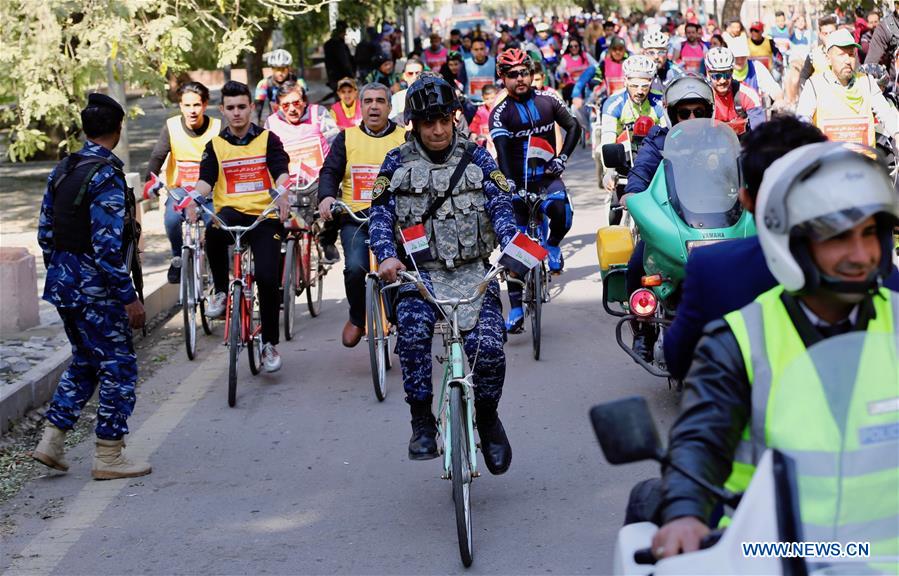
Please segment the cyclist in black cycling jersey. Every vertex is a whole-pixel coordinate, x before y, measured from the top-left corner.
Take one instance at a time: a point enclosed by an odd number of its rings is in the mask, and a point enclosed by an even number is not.
[[[547,197],[540,208],[549,219],[549,232],[546,244],[551,272],[559,273],[565,265],[559,245],[572,226],[572,210],[567,192],[560,177],[570,156],[579,142],[581,129],[556,93],[531,88],[532,60],[525,52],[517,48],[509,48],[498,57],[497,66],[509,95],[493,109],[490,116],[490,134],[496,148],[499,168],[512,183],[513,188],[537,192],[544,188]],[[509,293],[511,308],[506,328],[511,332],[521,332],[523,325],[523,312],[521,298],[521,288],[510,286]],[[528,221],[527,205],[517,196],[513,196],[513,206],[518,226],[525,227]],[[561,153],[556,154],[557,146],[554,127],[557,122],[566,133]]]

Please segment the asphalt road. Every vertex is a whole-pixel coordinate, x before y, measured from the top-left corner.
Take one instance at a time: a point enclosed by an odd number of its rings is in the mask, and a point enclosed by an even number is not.
[[[253,377],[242,360],[237,408],[226,404],[226,351],[217,336],[201,338],[198,361],[188,362],[178,336],[180,315],[167,323],[172,336],[160,340],[150,354],[158,369],[141,385],[128,439],[128,452],[151,460],[153,474],[130,481],[95,482],[89,479],[93,442],[84,442],[69,451],[71,470],[66,476],[51,472],[30,482],[2,508],[0,571],[16,573],[100,574],[295,573],[439,574],[469,572],[474,574],[609,573],[612,565],[612,549],[631,485],[659,472],[654,463],[612,467],[604,461],[586,415],[593,404],[635,394],[648,397],[663,435],[674,418],[678,398],[665,381],[648,375],[615,345],[612,319],[603,312],[594,238],[607,209],[598,202],[592,159],[579,151],[565,175],[575,203],[574,227],[563,245],[567,271],[552,284],[553,301],[544,308],[542,360],[532,359],[529,333],[511,336],[507,346],[508,370],[500,413],[515,451],[511,470],[500,477],[485,472],[472,486],[475,562],[466,572],[459,561],[450,483],[440,479],[440,461],[412,462],[405,455],[410,429],[398,366],[390,374],[389,397],[381,404],[373,397],[367,348],[344,349],[338,338],[347,313],[339,267],[327,277],[323,312],[319,318],[298,317],[298,337],[279,346],[285,365],[279,373]]]

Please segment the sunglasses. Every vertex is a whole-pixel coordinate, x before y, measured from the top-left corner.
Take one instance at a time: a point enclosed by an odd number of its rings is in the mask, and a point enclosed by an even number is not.
[[[528,70],[516,70],[514,71],[510,71],[505,74],[505,77],[514,80],[519,78],[528,77],[533,74]]]
[[[730,80],[733,76],[732,72],[717,72],[709,74],[710,78],[714,81]]]
[[[294,108],[299,109],[303,105],[302,101],[297,100],[299,101],[283,102],[279,103],[280,108]]]
[[[647,82],[645,83],[639,83],[629,82],[628,84],[627,82],[627,87],[640,90],[646,90],[650,89],[651,85],[652,84]]]
[[[707,108],[693,109],[679,108],[677,111],[677,116],[678,120],[683,121],[687,120],[691,118],[711,118],[711,111]]]

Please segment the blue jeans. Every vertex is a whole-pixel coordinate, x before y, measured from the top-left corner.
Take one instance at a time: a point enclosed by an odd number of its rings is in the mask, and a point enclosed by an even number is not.
[[[346,218],[340,227],[340,238],[344,253],[344,279],[346,295],[349,305],[349,319],[352,324],[358,327],[364,328],[366,315],[365,304],[365,287],[366,277],[369,271],[368,228]]]
[[[170,242],[172,257],[180,257],[183,245],[182,224],[183,219],[182,212],[175,211],[176,200],[172,193],[169,193],[165,202],[164,223],[166,234]],[[209,225],[211,218],[205,211],[200,210],[199,213],[207,227]],[[173,191],[179,197],[185,193],[182,189],[178,188]]]

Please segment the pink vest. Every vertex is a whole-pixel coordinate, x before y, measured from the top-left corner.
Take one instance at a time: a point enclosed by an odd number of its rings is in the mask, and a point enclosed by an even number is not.
[[[705,53],[703,45],[698,42],[695,46],[685,42],[681,48],[681,58],[684,69],[688,72],[700,73],[701,68]]]
[[[330,107],[333,112],[338,126],[341,130],[360,125],[362,119],[361,110],[361,104],[357,99],[355,106],[355,113],[354,117],[350,118],[346,116],[343,106],[339,100]]]
[[[571,82],[576,82],[584,71],[589,67],[589,59],[582,53],[579,58],[569,54],[564,54],[563,59],[566,66],[566,70]]]
[[[424,58],[428,67],[435,72],[439,71],[440,67],[448,61],[448,50],[443,46],[440,51],[436,53],[432,52],[429,47],[423,51]]]
[[[316,104],[309,104],[307,111],[307,119],[298,125],[294,125],[283,119],[280,113],[270,115],[267,119],[265,127],[279,137],[285,150],[290,158],[289,171],[292,176],[301,173],[308,178],[316,178],[329,151],[329,145],[317,122],[320,106]]]
[[[623,62],[615,62],[611,57],[607,56],[604,62],[604,73],[607,85],[607,93],[610,95],[621,90],[625,87],[625,79],[623,71]]]

